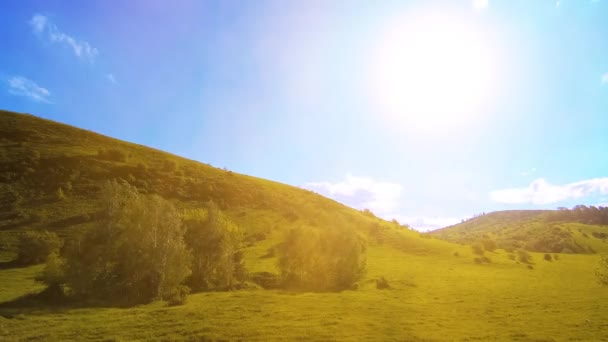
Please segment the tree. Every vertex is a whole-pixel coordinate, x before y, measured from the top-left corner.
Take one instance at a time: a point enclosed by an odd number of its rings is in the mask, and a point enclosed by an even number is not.
[[[365,273],[366,263],[366,241],[353,230],[337,227],[332,230],[321,230],[299,227],[288,232],[283,243],[279,249],[279,267],[283,281],[286,286],[309,290],[321,291],[326,290],[342,290],[348,288],[358,280]]]
[[[601,285],[608,286],[608,255],[604,255],[602,256],[601,256],[597,267],[595,271],[595,274],[598,280]]]
[[[231,221],[222,213],[214,202],[210,201],[205,204],[205,209],[202,213],[192,214],[186,221],[186,240],[193,253],[192,274],[188,280],[188,284],[195,290],[203,290],[229,288],[236,282],[244,280],[246,274],[243,263],[243,258],[240,249],[243,236],[238,226]]]
[[[145,196],[138,193],[136,189],[125,182],[110,181],[104,185],[101,196],[104,214],[100,223],[88,231],[71,246],[66,258],[66,282],[75,294],[111,300],[120,299],[127,302],[147,302],[154,299],[167,299],[178,293],[184,293],[178,289],[190,273],[191,255],[183,240],[184,232],[178,212],[171,203],[157,196]]]
[[[48,256],[54,253],[58,253],[60,249],[63,245],[63,241],[55,233],[46,231],[38,231],[30,230],[20,235],[18,245],[19,243],[19,249],[17,259],[17,263],[24,265],[36,264],[45,262]]]

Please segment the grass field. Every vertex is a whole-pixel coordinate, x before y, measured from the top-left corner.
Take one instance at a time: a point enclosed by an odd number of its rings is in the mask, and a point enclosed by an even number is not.
[[[608,340],[608,291],[596,283],[593,273],[597,255],[560,255],[557,261],[544,261],[541,254],[533,254],[533,269],[508,259],[503,250],[491,255],[492,264],[474,265],[468,247],[463,246],[437,253],[412,255],[388,246],[377,246],[370,249],[368,257],[368,275],[357,290],[334,293],[303,293],[262,290],[202,293],[191,295],[184,306],[169,307],[160,302],[131,308],[7,307],[6,302],[40,288],[31,279],[40,267],[0,270],[3,288],[0,295],[5,307],[0,309],[0,341],[38,340],[144,341],[269,340],[297,340],[316,341],[349,340],[399,341],[408,340],[454,340],[557,341],[574,340],[595,341]],[[382,275],[388,279],[392,289],[377,290],[374,279]],[[257,255],[249,254],[248,265],[257,262]],[[459,252],[458,258],[452,255],[453,250]],[[453,247],[437,241],[437,245]]]

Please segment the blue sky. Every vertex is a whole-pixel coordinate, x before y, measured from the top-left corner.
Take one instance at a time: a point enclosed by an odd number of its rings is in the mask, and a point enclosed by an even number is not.
[[[436,228],[482,212],[507,209],[527,209],[608,203],[608,38],[608,0],[534,1],[525,0],[421,1],[138,1],[8,1],[0,3],[0,108],[29,113],[164,150],[217,166],[314,190],[359,209],[369,208],[384,218],[395,218],[420,229]]]

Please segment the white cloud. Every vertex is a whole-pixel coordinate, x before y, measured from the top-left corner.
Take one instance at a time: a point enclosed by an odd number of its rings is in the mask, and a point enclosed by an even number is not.
[[[603,74],[601,78],[601,83],[604,84],[608,84],[608,72],[604,74]]]
[[[349,173],[344,180],[336,183],[326,182],[312,182],[304,184],[303,188],[309,189],[336,200],[339,202],[357,209],[368,209],[380,216],[384,217],[389,214],[397,207],[402,189],[401,185],[393,183],[377,181],[371,178],[351,176]]]
[[[561,185],[553,185],[541,178],[534,180],[528,187],[497,190],[490,193],[490,197],[493,201],[511,204],[522,204],[526,203],[537,204],[549,204],[572,199],[576,199],[591,195],[595,193],[604,194],[608,194],[608,177],[603,178],[597,178]]]
[[[489,4],[488,0],[472,0],[472,5],[475,9],[479,10],[487,8]]]
[[[98,54],[98,50],[90,45],[88,42],[78,40],[60,31],[57,26],[50,22],[47,16],[39,14],[35,14],[29,22],[32,27],[33,32],[39,35],[45,36],[51,42],[65,45],[71,48],[76,56],[93,62]]]
[[[9,93],[16,96],[23,96],[28,97],[33,100],[39,102],[51,103],[49,99],[50,93],[47,89],[40,86],[33,81],[24,77],[20,76],[15,76],[8,79]]]
[[[106,77],[107,80],[112,83],[115,84],[117,83],[116,79],[114,75],[110,73],[111,74],[107,74]]]

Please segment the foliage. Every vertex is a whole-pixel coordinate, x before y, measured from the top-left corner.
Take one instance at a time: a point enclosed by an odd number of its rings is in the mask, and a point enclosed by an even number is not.
[[[20,235],[18,243],[19,247],[17,259],[17,264],[26,265],[45,262],[47,258],[53,253],[58,253],[63,244],[62,239],[58,237],[58,235],[52,232],[44,231],[38,231],[30,230]]]
[[[517,255],[517,259],[519,262],[526,263],[530,263],[532,259],[532,256],[526,251],[521,249],[516,251]]]
[[[546,253],[545,255],[544,253],[544,260],[548,261],[552,261],[552,257],[551,254]]]
[[[364,239],[353,230],[339,227],[332,229],[316,229],[299,227],[289,230],[284,242],[279,249],[279,267],[284,284],[289,287],[317,291],[347,289],[364,274],[366,266],[366,245]]]
[[[484,255],[485,250],[484,249],[483,244],[482,244],[478,242],[476,243],[474,243],[471,247],[473,253],[480,256]]]
[[[188,281],[189,285],[196,290],[204,290],[230,288],[237,282],[243,281],[246,275],[240,250],[243,236],[238,226],[229,219],[222,213],[214,202],[210,201],[205,204],[205,212],[197,217],[193,216],[186,221],[186,241],[193,254],[192,273]]]
[[[381,277],[377,279],[376,280],[376,288],[379,289],[389,289],[391,288],[389,283],[387,279],[385,277]]]
[[[104,213],[101,222],[88,231],[70,247],[66,259],[66,282],[75,294],[90,297],[96,297],[107,300],[121,298],[130,303],[137,302],[147,302],[154,299],[169,299],[182,292],[180,287],[185,278],[190,275],[191,256],[183,240],[184,231],[177,211],[171,203],[157,196],[146,196],[139,194],[135,188],[123,182],[112,181],[107,183],[102,190],[102,198]]]

